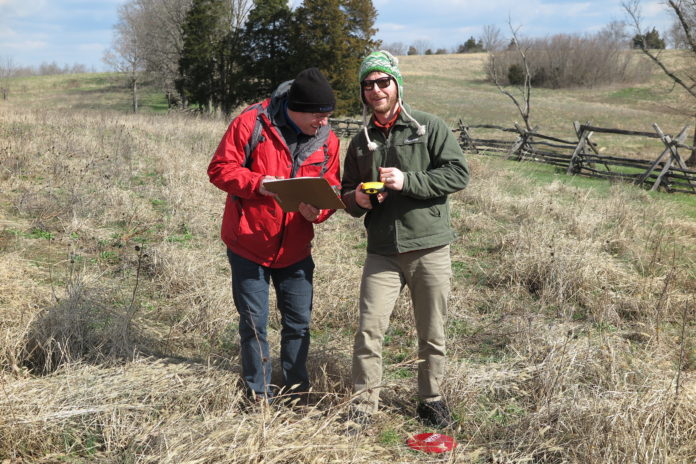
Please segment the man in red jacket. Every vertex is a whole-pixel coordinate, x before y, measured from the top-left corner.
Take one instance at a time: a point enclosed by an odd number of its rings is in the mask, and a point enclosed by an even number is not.
[[[339,141],[327,122],[335,106],[335,96],[327,80],[317,68],[309,68],[299,73],[294,80],[281,83],[269,99],[250,107],[233,120],[222,139],[208,167],[210,182],[228,193],[222,224],[222,239],[226,245],[232,272],[233,299],[239,315],[242,373],[249,397],[254,400],[271,398],[278,392],[271,384],[271,363],[267,338],[269,282],[274,284],[282,323],[280,360],[282,369],[283,391],[295,398],[310,389],[306,363],[310,339],[309,330],[313,295],[312,284],[314,265],[311,254],[311,241],[314,235],[313,226],[326,220],[335,210],[321,210],[302,202],[298,212],[285,213],[264,185],[266,180],[297,177],[325,177],[332,186],[339,186]]]

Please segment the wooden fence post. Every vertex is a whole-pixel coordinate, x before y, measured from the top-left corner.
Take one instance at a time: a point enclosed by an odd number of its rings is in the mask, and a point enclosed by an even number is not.
[[[587,136],[585,141],[587,146],[592,150],[595,154],[600,155],[600,153],[596,143],[593,142],[590,138],[593,133],[594,132],[590,132]],[[577,137],[579,140],[581,135],[580,131],[582,127],[578,121],[574,121],[573,125]],[[611,169],[608,163],[604,162],[603,163],[608,172],[611,172]],[[586,121],[585,126],[590,126],[591,121]]]
[[[635,182],[635,184],[639,185],[646,181],[646,180],[664,157],[670,153],[670,149],[668,146],[650,166]],[[651,189],[652,191],[656,190],[662,181],[662,178],[672,164],[672,160],[670,155],[670,159],[666,162]],[[682,143],[687,134],[688,126],[685,126],[678,135],[676,139],[675,139],[677,143]]]
[[[472,138],[468,131],[469,128],[463,123],[461,119],[459,119],[459,126],[460,134],[459,138],[460,146],[464,149],[468,149],[472,150],[477,154],[480,152],[474,143]]]
[[[657,133],[660,138],[666,146],[670,153],[671,161],[675,162],[682,170],[689,170],[679,154],[675,144],[669,136],[664,134],[657,124],[658,123],[653,123],[653,127]],[[686,179],[694,191],[696,193],[696,182],[690,179]],[[658,181],[662,181],[664,174],[666,174],[667,170],[663,169],[664,172],[659,175]],[[677,141],[678,144],[682,142]]]
[[[586,141],[589,147],[598,155],[600,154],[596,143],[595,143],[589,139],[589,134],[586,140]],[[576,135],[580,140],[581,132],[581,127],[582,127],[578,121],[574,121],[573,124]],[[590,125],[590,121],[587,121],[584,125],[589,126]],[[590,135],[592,134],[591,132]]]
[[[525,133],[517,123],[513,123],[518,133],[518,137],[515,141],[511,146],[508,152],[507,159],[511,159],[515,155],[517,155],[516,158],[518,161],[522,158],[519,156],[519,152],[524,143],[525,143],[526,137]]]
[[[566,173],[571,174],[581,169],[581,163],[578,162],[579,166],[576,170],[575,163],[576,165],[576,159],[584,149],[586,142],[587,138],[593,133],[581,126],[581,134],[579,140],[571,157],[569,163]]]
[[[524,151],[526,148],[528,152],[534,153],[534,150],[530,143],[530,141],[532,134],[538,127],[538,126],[533,127],[531,132],[524,129],[517,123],[514,123],[515,129],[520,135],[510,148],[507,158],[510,159],[516,156],[516,160],[520,161],[524,159]]]

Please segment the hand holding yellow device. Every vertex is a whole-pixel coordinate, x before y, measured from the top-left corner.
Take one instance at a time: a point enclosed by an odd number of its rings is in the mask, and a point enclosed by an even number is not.
[[[361,190],[365,193],[369,195],[375,195],[385,191],[385,187],[383,182],[366,182],[362,184],[362,188]]]

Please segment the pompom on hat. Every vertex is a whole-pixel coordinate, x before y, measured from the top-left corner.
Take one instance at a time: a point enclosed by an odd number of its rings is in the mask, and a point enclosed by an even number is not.
[[[359,82],[362,83],[366,76],[372,72],[382,72],[388,74],[393,78],[397,85],[399,103],[402,113],[417,125],[417,135],[425,135],[426,128],[413,118],[406,110],[403,104],[403,89],[404,91],[403,79],[398,67],[398,59],[386,50],[379,50],[371,53],[363,59],[359,71]],[[377,148],[377,144],[371,141],[368,134],[367,127],[370,112],[364,98],[364,92],[361,84],[360,89],[361,99],[363,103],[363,130],[368,143],[368,150],[373,151]]]

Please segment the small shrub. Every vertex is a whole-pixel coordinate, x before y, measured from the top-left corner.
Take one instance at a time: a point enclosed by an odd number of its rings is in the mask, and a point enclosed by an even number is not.
[[[509,66],[507,75],[508,81],[510,85],[523,85],[525,78],[525,73],[522,67],[518,64],[513,64]]]
[[[23,359],[18,360],[36,373],[51,373],[62,365],[86,360],[101,361],[113,356],[119,357],[128,355],[133,349],[129,328],[129,321],[124,311],[107,304],[102,290],[93,286],[89,277],[79,272],[71,272],[66,287],[66,294],[57,300],[55,304],[41,311],[31,325],[27,334]]]

